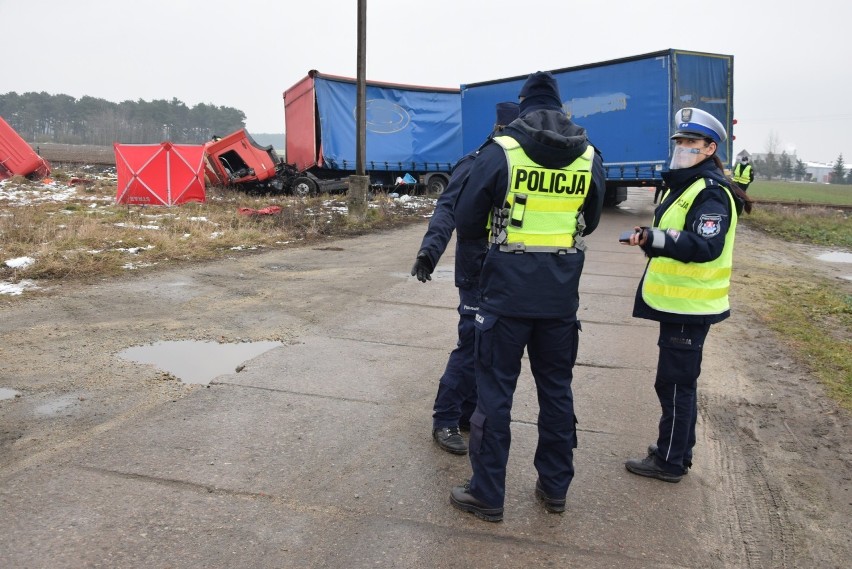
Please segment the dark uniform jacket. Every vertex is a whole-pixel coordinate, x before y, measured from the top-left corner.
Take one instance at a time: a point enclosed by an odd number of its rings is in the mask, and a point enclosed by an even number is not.
[[[482,296],[481,309],[500,315],[540,318],[558,318],[575,316],[578,306],[578,286],[584,260],[584,252],[561,255],[550,253],[528,253],[518,254],[501,252],[496,245],[491,245],[485,258],[480,281]],[[584,152],[589,143],[584,129],[572,123],[558,107],[532,107],[501,132],[516,139],[530,158],[546,168],[561,168],[570,164]],[[457,235],[461,240],[481,239],[488,237],[487,222],[494,207],[503,207],[508,185],[508,164],[503,148],[493,141],[483,146],[470,171],[467,183],[459,195],[455,209]],[[602,209],[605,189],[605,177],[601,157],[596,152],[592,167],[592,182],[583,210],[586,226],[583,234],[588,235],[597,227]]]
[[[730,185],[723,172],[719,170],[712,159],[707,159],[692,168],[680,169],[663,172],[662,177],[670,190],[655,210],[652,227],[656,227],[663,213],[698,178],[709,178],[715,182],[698,194],[686,216],[686,225],[676,238],[670,233],[665,234],[664,248],[652,248],[649,243],[642,247],[648,257],[666,256],[683,262],[706,262],[716,259],[721,255],[731,220],[731,208],[727,190],[721,187]],[[724,320],[731,314],[729,310],[717,315],[685,315],[662,312],[649,307],[642,298],[644,276],[638,287],[634,305],[633,316],[662,322],[678,323],[711,324]],[[707,219],[720,219],[717,232],[709,237],[703,236],[702,226]]]
[[[445,251],[455,228],[453,207],[460,192],[465,183],[478,150],[461,158],[454,167],[447,187],[438,199],[426,233],[423,238],[419,252],[426,254],[433,268],[434,268]],[[487,241],[484,237],[476,239],[456,239],[455,285],[464,290],[472,290],[478,286],[479,275]]]

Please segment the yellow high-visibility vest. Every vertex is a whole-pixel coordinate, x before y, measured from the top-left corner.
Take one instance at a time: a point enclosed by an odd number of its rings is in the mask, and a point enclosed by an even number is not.
[[[560,169],[544,168],[529,158],[515,138],[506,135],[493,138],[504,149],[507,160],[509,173],[508,186],[503,208],[496,208],[490,221],[491,233],[491,242],[500,245],[501,251],[516,252],[543,252],[566,253],[575,252],[575,236],[578,232],[578,214],[588,195],[592,181],[591,168],[595,150],[590,144],[583,154],[569,165]]]
[[[733,180],[738,184],[742,183],[746,184],[750,183],[750,173],[752,168],[751,164],[744,164],[740,163],[735,166],[733,173]]]
[[[726,234],[723,250],[718,258],[704,263],[687,263],[666,257],[653,257],[649,262],[643,282],[642,297],[648,306],[663,312],[688,315],[705,315],[720,314],[729,309],[729,291],[737,218],[735,203],[726,187],[725,192],[730,202],[730,226]],[[688,212],[698,194],[707,187],[707,180],[702,178],[690,185],[683,193],[661,216],[658,227],[664,230],[668,229],[683,230]]]

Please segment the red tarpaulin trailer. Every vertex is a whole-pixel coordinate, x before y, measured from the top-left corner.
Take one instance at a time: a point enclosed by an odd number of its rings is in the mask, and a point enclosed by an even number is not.
[[[30,145],[0,116],[0,180],[8,178],[14,175],[20,175],[36,180],[47,177],[50,173],[50,165],[34,151]]]
[[[192,201],[205,202],[204,161],[205,152],[203,145],[182,145],[164,142],[157,145],[114,144],[117,176],[117,187],[116,203],[139,205],[159,205],[172,206]]]

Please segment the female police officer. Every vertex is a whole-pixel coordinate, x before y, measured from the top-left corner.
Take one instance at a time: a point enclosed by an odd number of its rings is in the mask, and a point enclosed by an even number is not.
[[[723,125],[709,113],[696,108],[684,108],[676,113],[675,146],[669,170],[662,175],[668,188],[655,212],[653,227],[637,227],[629,240],[629,245],[640,247],[650,259],[636,295],[633,316],[660,322],[659,354],[655,386],[662,410],[656,444],[649,445],[647,457],[626,461],[625,466],[631,473],[677,483],[691,466],[697,414],[697,380],[700,373],[703,345],[710,326],[727,318],[730,314],[728,296],[737,219],[742,209],[751,212],[751,199],[726,177],[716,151],[727,136]]]

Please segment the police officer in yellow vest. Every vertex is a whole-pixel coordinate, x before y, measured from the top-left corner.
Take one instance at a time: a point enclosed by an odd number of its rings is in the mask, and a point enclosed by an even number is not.
[[[753,166],[750,164],[748,156],[744,155],[740,158],[740,162],[734,167],[732,174],[732,178],[743,191],[747,191],[748,187],[754,178],[754,173]]]
[[[656,442],[649,446],[647,457],[626,461],[626,469],[634,474],[677,483],[692,465],[697,409],[697,380],[700,375],[703,345],[710,326],[730,316],[728,296],[734,243],[738,217],[742,210],[751,211],[751,200],[725,176],[723,164],[715,153],[727,136],[723,125],[709,113],[696,108],[683,108],[676,113],[673,151],[670,168],[662,176],[668,188],[655,212],[652,227],[636,228],[628,244],[640,246],[650,259],[635,298],[633,316],[658,321],[660,325],[658,344],[659,350],[655,387],[662,410]]]
[[[605,181],[602,160],[588,140],[585,130],[566,117],[556,80],[551,73],[536,72],[528,77],[520,92],[520,116],[481,149],[453,210],[459,239],[489,237],[490,243],[480,274],[481,302],[475,322],[475,367],[478,402],[470,422],[469,454],[473,475],[467,484],[452,489],[450,500],[454,506],[488,521],[500,521],[503,516],[506,470],[509,453],[512,399],[526,348],[539,397],[538,442],[534,462],[538,480],[530,481],[529,492],[540,500],[548,512],[559,513],[565,510],[566,493],[574,475],[573,454],[577,441],[571,384],[580,325],[577,319],[579,279],[584,263],[583,237],[597,228],[603,204]]]

